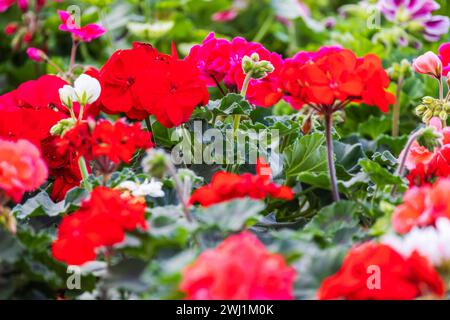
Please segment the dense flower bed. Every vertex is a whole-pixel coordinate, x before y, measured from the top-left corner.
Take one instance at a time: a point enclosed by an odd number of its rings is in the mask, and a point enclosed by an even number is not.
[[[445,1],[424,0],[304,1],[297,0],[151,1],[147,4],[131,1],[84,1],[76,5],[62,1],[0,1],[1,24],[0,91],[0,298],[95,299],[386,299],[446,298],[450,282],[450,207],[447,198],[450,188],[450,127],[446,126],[450,108],[450,10]]]

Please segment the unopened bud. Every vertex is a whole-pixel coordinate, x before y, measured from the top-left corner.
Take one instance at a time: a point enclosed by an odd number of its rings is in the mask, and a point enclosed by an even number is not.
[[[153,177],[160,179],[166,175],[168,164],[170,161],[169,157],[163,150],[157,149],[151,149],[146,152],[146,156],[143,158],[142,163],[143,171]]]
[[[76,120],[72,118],[67,118],[60,120],[60,121],[51,127],[50,132],[53,135],[59,136],[63,136],[66,132],[73,128],[76,122]]]

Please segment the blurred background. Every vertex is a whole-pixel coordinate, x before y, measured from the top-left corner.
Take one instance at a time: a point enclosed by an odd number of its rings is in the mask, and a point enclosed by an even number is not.
[[[58,30],[60,21],[56,10],[65,10],[74,6],[80,10],[82,25],[93,22],[101,23],[108,31],[104,36],[91,42],[81,44],[77,58],[79,63],[100,67],[115,50],[129,47],[133,41],[149,42],[163,52],[170,52],[170,45],[174,40],[181,55],[186,55],[193,44],[200,43],[212,30],[218,36],[228,38],[241,36],[247,39],[260,42],[269,49],[288,57],[301,50],[313,50],[325,44],[339,44],[353,50],[359,55],[371,52],[379,54],[383,58],[390,57],[391,61],[410,56],[419,50],[435,50],[439,43],[450,40],[448,33],[437,42],[428,42],[421,39],[420,30],[408,20],[407,13],[400,15],[398,21],[388,21],[377,8],[378,1],[322,0],[174,0],[83,0],[73,1],[32,0],[20,1],[0,1],[0,38],[0,94],[9,91],[25,80],[33,79],[42,74],[56,72],[48,65],[35,63],[27,58],[26,48],[32,46],[44,50],[56,64],[63,66],[68,64],[71,45],[70,35]],[[432,14],[449,15],[449,3],[445,0],[439,0],[441,8]],[[407,44],[402,40],[408,37]]]

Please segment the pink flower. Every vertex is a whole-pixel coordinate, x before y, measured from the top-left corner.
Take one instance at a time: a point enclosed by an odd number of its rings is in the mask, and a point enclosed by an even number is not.
[[[10,7],[18,0],[0,0],[0,12],[4,12],[10,8],[8,7]]]
[[[226,22],[234,20],[237,16],[238,12],[236,9],[228,9],[230,10],[221,11],[217,12],[212,15],[211,19],[216,22]]]
[[[450,41],[449,43],[445,43],[440,46],[439,49],[439,57],[442,63],[443,67],[443,74],[447,76],[450,71]]]
[[[430,151],[425,147],[424,146],[420,146],[418,142],[414,141],[407,156],[405,164],[407,169],[410,170],[414,169],[419,163],[421,163],[425,165],[429,163],[433,158],[434,157],[434,153]],[[403,150],[399,158],[401,158],[404,152]]]
[[[58,10],[58,14],[62,22],[62,23],[59,27],[60,30],[72,33],[74,38],[84,42],[89,42],[103,35],[107,31],[101,25],[92,23],[82,27],[77,24],[77,23],[69,13],[69,12]]]
[[[418,73],[422,74],[426,74],[433,77],[437,78],[441,78],[442,68],[442,63],[438,56],[429,50],[428,52],[420,56],[414,60],[413,65],[414,70]]]
[[[31,47],[26,50],[26,52],[27,54],[30,59],[36,62],[41,62],[45,60],[46,56],[46,55],[42,50],[32,47]]]
[[[47,166],[41,156],[40,152],[36,146],[26,140],[20,140],[13,142],[0,139],[0,191],[2,190],[16,202],[20,202],[24,192],[33,191],[46,181],[48,174]]]
[[[270,253],[258,239],[251,232],[244,232],[237,235],[230,236],[214,249],[204,251],[198,258],[195,263],[184,270],[180,289],[187,294],[186,298],[196,300],[202,299],[209,300],[263,300],[267,299],[274,300],[287,300],[293,298],[293,285],[296,274],[295,270],[287,265],[283,257],[278,254]]]
[[[231,90],[241,90],[245,75],[242,69],[242,58],[245,56],[250,56],[254,53],[258,54],[261,60],[267,60],[274,66],[275,70],[266,77],[262,79],[252,79],[249,84],[247,92],[247,97],[250,102],[258,106],[265,107],[269,107],[277,103],[281,98],[282,94],[278,87],[278,75],[283,65],[283,59],[279,54],[271,52],[259,43],[250,42],[243,38],[237,37],[229,41],[225,39],[216,39],[214,33],[210,33],[205,39],[201,45],[193,46],[187,59],[195,63],[202,73],[203,77],[209,86],[215,86],[217,82],[224,80],[225,85]]]

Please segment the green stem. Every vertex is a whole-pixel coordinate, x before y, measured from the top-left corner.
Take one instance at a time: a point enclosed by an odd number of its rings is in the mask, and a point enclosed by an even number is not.
[[[392,128],[392,136],[396,138],[399,134],[399,127],[400,107],[401,94],[403,83],[403,77],[399,77],[397,84],[396,95],[396,101],[393,107]]]
[[[167,165],[167,170],[174,180],[175,184],[175,189],[182,207],[183,212],[188,222],[192,223],[193,222],[193,218],[189,210],[188,204],[186,199],[185,197],[185,193],[183,189],[183,185],[181,181],[179,179],[176,170],[174,166],[170,161]]]
[[[80,171],[82,178],[82,182],[83,186],[88,192],[92,191],[92,189],[88,181],[88,178],[89,174],[87,169],[87,165],[85,160],[83,156],[80,156],[78,160],[78,163]]]
[[[332,117],[333,113],[331,111],[327,110],[324,115],[325,119],[325,133],[326,139],[327,155],[328,169],[330,177],[330,181],[333,199],[335,201],[339,201],[340,199],[337,182],[336,172],[334,162],[334,154],[332,136]]]
[[[403,177],[404,169],[406,164],[406,160],[408,156],[410,150],[415,140],[422,135],[424,129],[420,129],[409,137],[409,139],[403,151],[402,156],[399,160],[399,165],[397,169],[396,170],[395,175],[401,178]],[[391,194],[393,197],[396,193],[398,185],[394,185],[393,189],[392,189]]]
[[[81,121],[83,118],[84,109],[85,105],[84,104],[80,104],[80,108],[78,120]]]
[[[269,13],[269,14],[262,25],[261,26],[258,32],[253,39],[252,42],[261,42],[261,41],[265,36],[269,30],[272,23],[274,19],[274,15],[271,13]]]
[[[154,147],[156,147],[156,142],[155,137],[154,137],[151,123],[150,116],[149,116],[144,119],[148,132],[152,134]]]
[[[439,82],[439,99],[442,101],[444,101],[444,96],[443,91],[444,91],[443,87],[443,83],[442,78],[441,76],[438,80]]]
[[[253,73],[253,71],[249,71],[246,76],[243,83],[242,89],[240,94],[241,94],[245,99],[248,88],[248,86],[252,77]],[[241,115],[236,115],[234,116],[233,131],[234,133],[238,130],[241,118]]]
[[[241,92],[240,94],[241,94],[245,99],[249,84],[253,74],[253,71],[249,71],[244,80]]]

